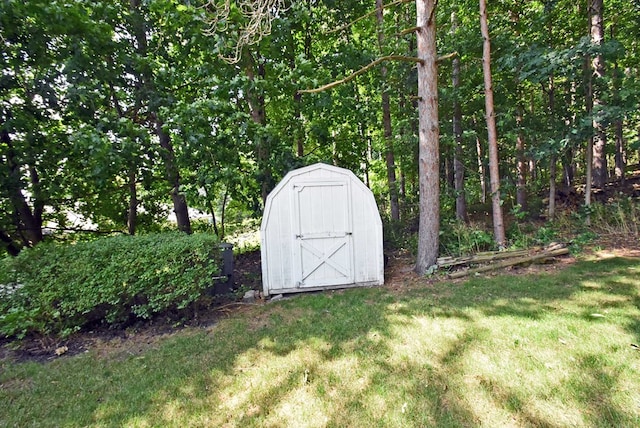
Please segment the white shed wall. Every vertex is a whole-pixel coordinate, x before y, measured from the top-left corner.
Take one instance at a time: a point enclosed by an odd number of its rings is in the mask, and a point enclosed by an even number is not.
[[[265,295],[368,285],[379,285],[384,283],[384,269],[382,239],[382,222],[372,193],[351,171],[324,164],[315,164],[289,173],[268,196],[261,227],[261,247],[263,291]]]

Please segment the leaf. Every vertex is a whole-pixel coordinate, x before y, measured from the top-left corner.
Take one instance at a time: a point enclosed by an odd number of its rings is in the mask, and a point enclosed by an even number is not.
[[[56,356],[60,356],[68,352],[68,348],[67,346],[64,346],[56,348],[54,352],[55,352]]]

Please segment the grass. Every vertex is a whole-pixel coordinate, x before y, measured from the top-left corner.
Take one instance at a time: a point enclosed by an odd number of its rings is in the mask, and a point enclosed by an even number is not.
[[[111,352],[91,352],[42,364],[0,361],[0,426],[105,426],[150,427],[162,426],[271,427],[463,427],[472,426],[609,427],[640,426],[640,352],[630,345],[640,343],[640,259],[617,258],[583,261],[554,273],[474,279],[462,283],[408,284],[395,292],[385,287],[310,294],[233,313],[210,328],[183,330],[136,353],[119,347]]]

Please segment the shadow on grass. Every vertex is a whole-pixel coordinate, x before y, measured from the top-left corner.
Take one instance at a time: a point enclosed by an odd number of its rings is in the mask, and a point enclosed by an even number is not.
[[[412,289],[398,295],[381,288],[358,289],[309,295],[265,306],[223,322],[209,331],[193,331],[170,339],[145,354],[102,359],[86,355],[40,367],[30,364],[12,368],[16,371],[0,378],[12,383],[29,382],[28,388],[0,388],[0,399],[18,412],[0,411],[0,425],[23,425],[44,419],[44,425],[67,426],[431,426],[471,426],[487,424],[486,418],[501,417],[495,423],[516,421],[516,425],[563,426],[548,416],[530,409],[531,397],[495,378],[469,372],[465,365],[492,336],[491,321],[540,323],[551,317],[578,317],[600,307],[615,312],[615,317],[589,320],[622,328],[638,340],[640,336],[638,278],[631,270],[640,268],[639,260],[618,258],[579,264],[564,271],[532,277],[505,276],[456,284],[441,283],[430,289]],[[575,405],[587,410],[583,422],[590,425],[632,425],[639,422],[638,408],[624,409],[613,396],[621,381],[602,351],[577,356],[578,371],[573,370],[567,384],[573,389]],[[465,386],[467,379],[483,392],[486,409]]]

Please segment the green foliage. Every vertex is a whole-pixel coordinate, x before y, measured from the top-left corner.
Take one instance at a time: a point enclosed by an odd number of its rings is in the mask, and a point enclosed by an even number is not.
[[[640,200],[632,197],[623,197],[606,204],[592,204],[591,209],[591,221],[594,229],[607,233],[616,233],[639,236],[640,234]]]
[[[492,234],[477,225],[467,225],[463,222],[452,220],[441,225],[440,240],[441,254],[455,256],[466,255],[492,249],[495,245]]]
[[[164,233],[139,236],[120,236],[99,239],[91,242],[80,242],[73,245],[45,244],[23,251],[18,257],[2,259],[0,269],[0,284],[6,284],[0,291],[0,334],[10,337],[22,337],[30,333],[66,336],[90,323],[119,324],[136,319],[148,319],[157,314],[173,310],[184,310],[199,299],[212,282],[211,278],[218,272],[218,240],[211,235],[199,234]]]

